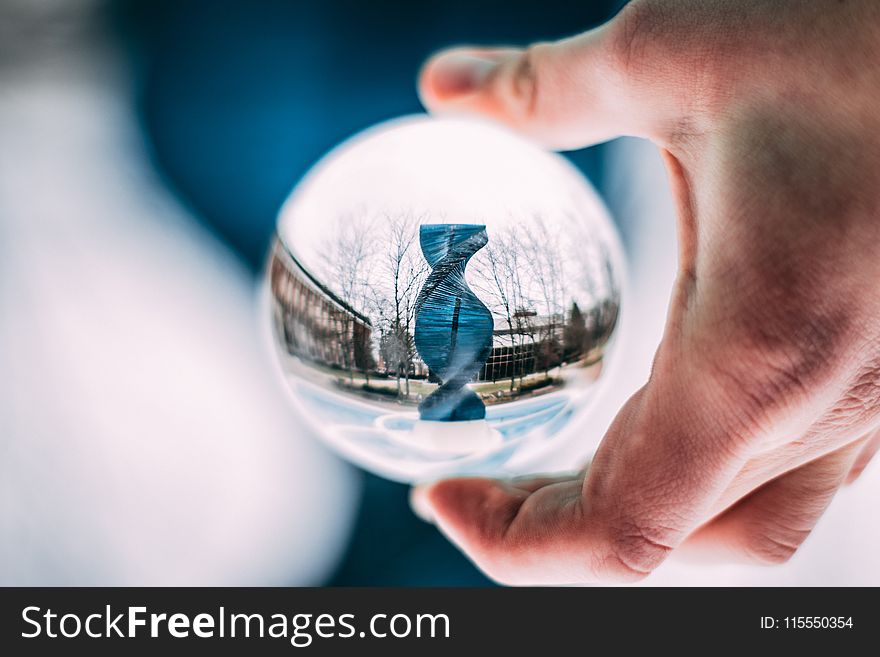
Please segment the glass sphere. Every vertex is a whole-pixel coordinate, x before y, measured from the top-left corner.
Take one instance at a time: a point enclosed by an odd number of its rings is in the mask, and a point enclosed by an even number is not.
[[[497,126],[468,120],[410,117],[375,126],[334,149],[311,170],[283,205],[266,273],[267,315],[281,373],[297,405],[316,433],[346,457],[373,472],[403,482],[463,474],[503,475],[523,471],[558,445],[597,389],[621,307],[622,261],[618,239],[605,207],[584,177],[561,156],[543,150]]]

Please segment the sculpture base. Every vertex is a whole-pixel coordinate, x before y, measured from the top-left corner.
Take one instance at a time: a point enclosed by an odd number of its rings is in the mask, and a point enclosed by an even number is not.
[[[411,439],[424,447],[433,451],[449,454],[471,454],[488,450],[501,445],[501,435],[484,420],[458,421],[447,422],[441,421],[420,420],[415,423]]]
[[[447,456],[468,456],[492,450],[502,445],[502,437],[500,432],[490,426],[486,420],[459,421],[435,421],[403,418],[399,416],[386,416],[379,419],[378,423],[394,441],[401,445],[424,453]]]

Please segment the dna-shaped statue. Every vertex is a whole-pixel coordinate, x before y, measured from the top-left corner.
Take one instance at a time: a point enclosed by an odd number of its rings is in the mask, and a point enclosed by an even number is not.
[[[442,384],[418,406],[422,420],[447,421],[477,420],[485,418],[485,406],[479,397],[465,386],[480,370],[491,353],[494,323],[491,313],[467,285],[465,278],[465,269],[470,258],[489,241],[485,225],[459,224],[433,224],[420,226],[420,247],[432,270],[416,300],[415,345],[421,357]]]

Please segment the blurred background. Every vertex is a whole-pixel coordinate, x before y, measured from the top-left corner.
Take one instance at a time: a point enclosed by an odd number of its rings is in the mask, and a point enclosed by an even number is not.
[[[438,48],[461,43],[522,44],[574,34],[604,21],[624,4],[623,0],[446,2],[227,0],[0,0],[0,546],[0,585],[204,584],[485,585],[489,582],[431,527],[417,520],[408,508],[406,487],[360,472],[332,455],[304,430],[277,383],[260,333],[256,289],[282,202],[309,167],[337,143],[376,122],[421,110],[414,83],[422,61]],[[675,268],[674,216],[660,160],[650,143],[622,140],[567,155],[599,188],[615,217],[627,251],[630,283],[615,358],[595,410],[586,418],[578,440],[545,464],[547,470],[574,467],[588,457],[622,401],[645,381],[662,326]],[[842,493],[794,561],[775,569],[666,564],[645,584],[880,584],[880,570],[872,556],[880,542],[880,520],[873,507],[880,484],[871,472]]]

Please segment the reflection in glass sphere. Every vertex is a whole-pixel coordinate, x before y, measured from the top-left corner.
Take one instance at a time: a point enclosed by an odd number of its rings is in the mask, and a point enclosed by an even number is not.
[[[414,117],[386,123],[353,138],[326,156],[304,179],[283,207],[267,273],[268,313],[281,371],[300,409],[318,434],[351,460],[388,478],[409,481],[459,474],[503,474],[522,470],[559,441],[564,429],[595,392],[620,310],[622,265],[618,241],[606,211],[587,181],[563,157],[543,151],[499,127],[460,120]]]

